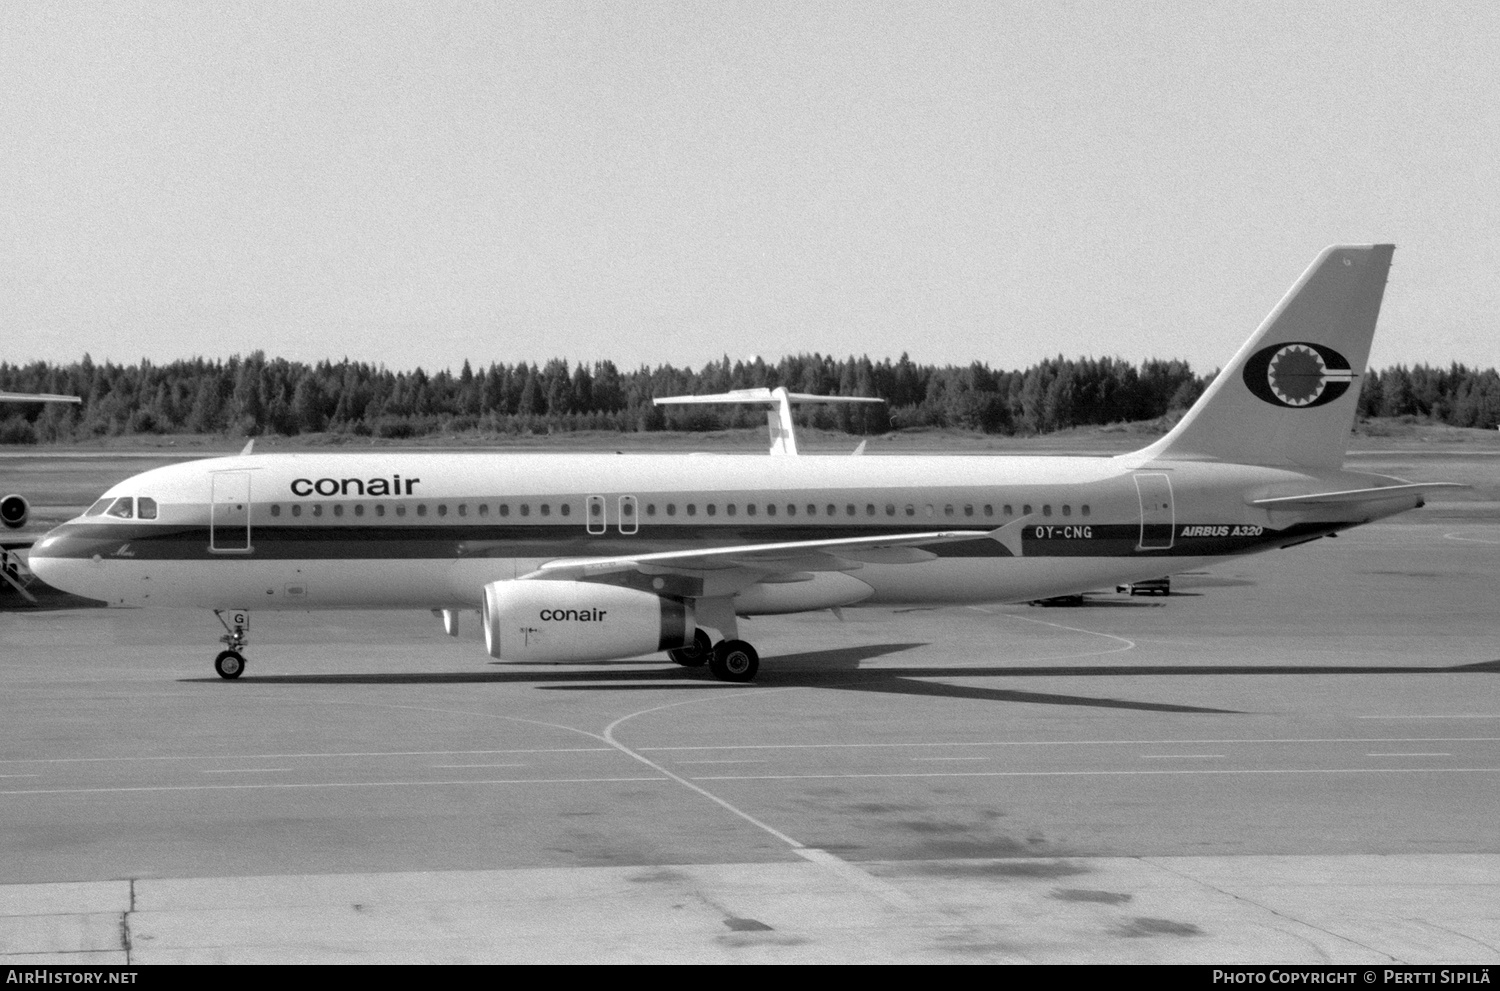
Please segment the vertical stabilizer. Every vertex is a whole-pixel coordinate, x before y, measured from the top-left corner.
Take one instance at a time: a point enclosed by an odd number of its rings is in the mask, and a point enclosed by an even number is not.
[[[1171,432],[1134,456],[1152,460],[1209,460],[1249,464],[1333,468],[1342,466],[1394,247],[1390,245],[1334,245],[1323,251]]]

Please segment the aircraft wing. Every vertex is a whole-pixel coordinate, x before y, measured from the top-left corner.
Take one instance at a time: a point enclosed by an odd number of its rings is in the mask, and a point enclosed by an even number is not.
[[[1270,509],[1369,502],[1387,498],[1407,497],[1439,489],[1467,489],[1472,487],[1461,483],[1428,482],[1401,484],[1390,486],[1315,493],[1249,500],[1251,505]]]
[[[924,545],[974,540],[994,536],[999,531],[957,530],[742,545],[657,552],[626,556],[561,559],[549,562],[521,578],[533,580],[581,580],[614,573],[632,571],[655,575],[678,573],[696,575],[735,569],[763,574],[832,570],[851,570],[866,562],[895,564],[918,563],[936,557],[920,548]]]

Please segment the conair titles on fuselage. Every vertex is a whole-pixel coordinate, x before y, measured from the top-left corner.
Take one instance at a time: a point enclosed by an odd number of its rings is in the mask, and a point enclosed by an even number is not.
[[[322,478],[315,480],[300,478],[293,480],[290,486],[292,494],[299,497],[321,496],[326,498],[336,496],[397,496],[414,494],[414,487],[421,482],[421,478],[410,478],[403,480],[400,475],[393,475],[389,478],[377,477],[367,479],[353,478]]]

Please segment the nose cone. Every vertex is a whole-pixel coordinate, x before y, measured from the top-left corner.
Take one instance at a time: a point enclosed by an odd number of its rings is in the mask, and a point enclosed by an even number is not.
[[[29,569],[46,584],[62,591],[94,598],[101,598],[94,586],[101,581],[97,541],[83,538],[71,524],[64,524],[50,531],[33,545],[29,552],[27,561]]]

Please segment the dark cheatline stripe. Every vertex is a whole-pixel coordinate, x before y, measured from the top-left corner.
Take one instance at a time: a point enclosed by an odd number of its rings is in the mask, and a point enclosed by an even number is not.
[[[529,558],[596,557],[732,545],[888,535],[932,530],[933,526],[805,525],[643,525],[635,535],[589,535],[577,525],[526,525],[468,524],[410,526],[310,525],[253,527],[251,555],[211,553],[209,527],[135,523],[69,523],[58,529],[41,555],[62,558],[120,557],[142,561],[233,560],[458,560],[472,558]],[[1353,522],[1304,523],[1281,529],[1209,524],[1178,524],[1172,548],[1138,549],[1142,527],[1137,523],[1078,526],[1028,525],[1022,535],[1024,557],[1184,557],[1229,555],[1318,537],[1357,525]],[[925,547],[939,558],[1009,558],[1010,552],[994,539],[980,538]],[[1165,543],[1168,527],[1162,525],[1147,537]],[[1180,535],[1208,531],[1212,536]]]

